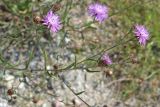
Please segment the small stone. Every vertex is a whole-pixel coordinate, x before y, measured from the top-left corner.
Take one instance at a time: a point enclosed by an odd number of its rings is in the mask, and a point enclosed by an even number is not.
[[[8,81],[14,80],[14,76],[10,75],[5,75],[5,80]]]
[[[0,107],[11,107],[10,104],[9,106],[7,100],[0,98]]]
[[[10,75],[5,75],[4,77],[7,82],[7,87],[10,88],[13,86],[14,80],[14,76]]]
[[[81,103],[82,104],[80,100],[76,98],[72,100],[73,105],[77,106],[75,107],[80,107]]]
[[[51,107],[51,105],[50,104],[46,102],[47,103],[44,103],[42,107]]]
[[[22,90],[25,90],[25,83],[23,82],[21,82],[18,88]]]
[[[57,100],[56,101],[52,103],[52,107],[65,107],[65,105],[61,102]]]
[[[106,105],[102,106],[105,107],[109,107]]]

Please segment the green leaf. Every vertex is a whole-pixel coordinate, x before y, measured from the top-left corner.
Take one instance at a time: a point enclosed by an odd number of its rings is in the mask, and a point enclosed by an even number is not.
[[[86,91],[83,91],[76,93],[76,95],[79,95],[85,92]]]
[[[96,72],[100,72],[101,71],[95,70],[91,70],[88,68],[84,69],[88,72],[92,73]]]

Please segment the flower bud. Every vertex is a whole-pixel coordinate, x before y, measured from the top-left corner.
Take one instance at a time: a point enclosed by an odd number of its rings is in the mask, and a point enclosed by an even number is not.
[[[53,12],[55,12],[59,10],[60,10],[61,6],[61,4],[60,3],[57,3],[53,4],[52,8]]]
[[[43,23],[42,22],[42,18],[39,16],[35,16],[33,19],[33,21],[37,24]]]
[[[8,89],[7,94],[11,96],[14,94],[14,90],[12,89]]]

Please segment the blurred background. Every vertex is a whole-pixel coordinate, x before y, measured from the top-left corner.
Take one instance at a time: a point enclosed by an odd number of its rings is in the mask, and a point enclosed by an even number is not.
[[[0,107],[87,107],[87,105],[76,96],[78,96],[84,100],[88,104],[94,107],[159,107],[160,97],[160,34],[159,36],[160,28],[159,18],[160,14],[160,0],[13,0],[1,0],[0,3],[0,82]],[[42,18],[47,14],[48,10],[55,8],[55,5],[57,9],[56,14],[60,15],[63,27],[59,33],[52,33],[44,26],[40,23],[38,23],[37,17]],[[100,2],[109,7],[109,18],[104,23],[100,24],[96,22],[94,24],[92,18],[88,15],[87,10],[88,5],[94,2]],[[146,26],[150,34],[150,39],[145,47],[141,46],[136,39],[123,43],[134,36],[133,32],[131,30],[134,24],[141,24]],[[98,65],[99,54],[85,61],[80,61],[98,53],[103,49],[107,49],[119,43],[122,44],[107,51],[113,61],[113,65],[104,67]],[[57,74],[58,74],[62,77],[58,78]],[[53,77],[49,75],[53,73]]]

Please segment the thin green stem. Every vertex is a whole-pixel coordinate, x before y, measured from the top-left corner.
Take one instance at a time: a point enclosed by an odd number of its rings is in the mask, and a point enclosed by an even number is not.
[[[58,77],[64,84],[72,93],[76,96],[84,103],[89,107],[92,107],[86,102],[78,95],[77,94],[66,82],[65,80],[64,82],[64,80],[59,74]]]

